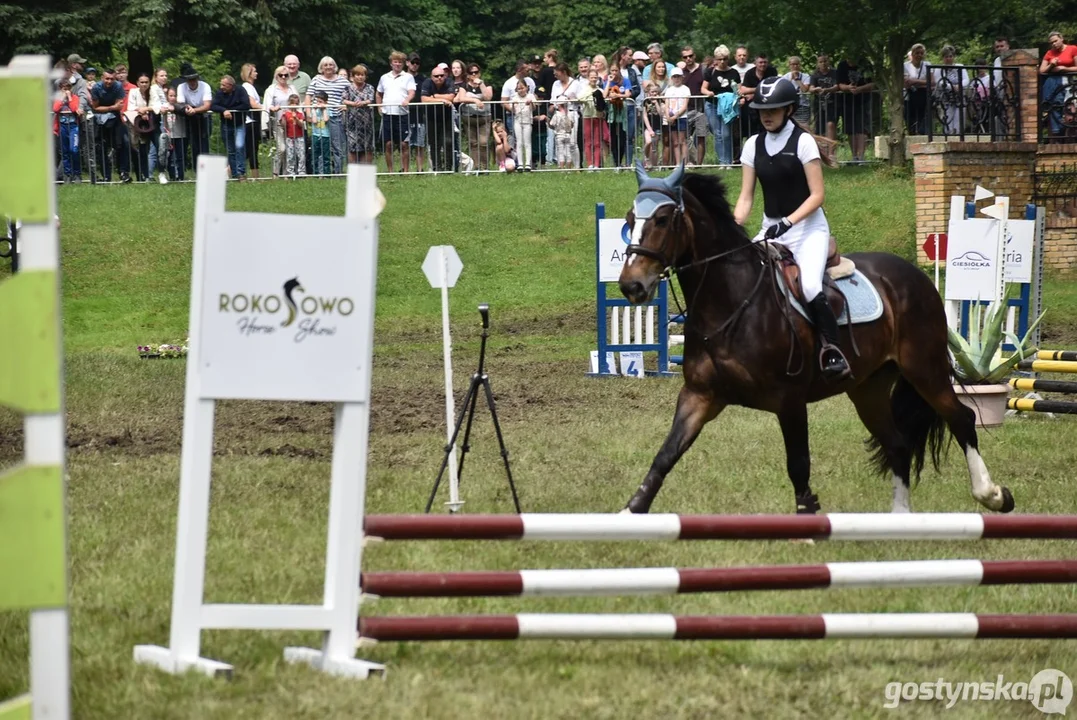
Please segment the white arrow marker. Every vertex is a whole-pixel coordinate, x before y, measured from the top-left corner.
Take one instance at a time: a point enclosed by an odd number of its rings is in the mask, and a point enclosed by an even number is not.
[[[463,264],[453,246],[431,246],[422,265],[423,272],[433,288],[441,288],[442,302],[443,339],[446,409],[447,433],[447,442],[451,440],[455,421],[455,412],[452,380],[451,341],[449,319],[449,300],[448,289],[454,286],[463,268]],[[450,497],[448,504],[450,512],[455,513],[463,503],[459,497],[456,450],[455,442],[451,448],[448,462]]]

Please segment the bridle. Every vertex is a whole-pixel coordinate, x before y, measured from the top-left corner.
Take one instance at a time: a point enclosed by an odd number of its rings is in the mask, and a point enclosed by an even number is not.
[[[674,258],[667,257],[666,251],[669,239],[673,232],[672,228],[663,239],[661,247],[656,251],[639,244],[629,244],[625,251],[625,255],[639,255],[654,260],[659,263],[662,268],[659,279],[668,279],[682,271],[705,265],[732,255],[744,249],[752,247],[754,243],[739,245],[731,249],[700,259],[694,259],[690,262],[679,266],[673,264]],[[683,198],[664,188],[649,188],[645,191],[649,194],[662,194],[671,200],[667,203],[663,203],[655,208],[670,205],[674,205],[673,220],[674,225],[683,220],[684,214]]]
[[[676,272],[676,268],[672,267],[672,258],[667,259],[665,250],[672,233],[667,233],[660,248],[656,251],[639,244],[630,243],[625,251],[625,255],[639,255],[653,260],[659,263],[662,268],[659,279],[667,279]],[[650,188],[645,191],[649,194],[659,194],[669,198],[669,202],[663,202],[654,208],[645,220],[650,219],[659,208],[668,205],[674,206],[673,223],[683,218],[684,211],[683,198],[664,188]],[[641,218],[636,218],[637,222]]]

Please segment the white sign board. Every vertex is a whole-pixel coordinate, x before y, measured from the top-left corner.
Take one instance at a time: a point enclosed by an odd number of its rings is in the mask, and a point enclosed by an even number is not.
[[[945,300],[991,301],[995,299],[999,288],[997,275],[998,251],[998,220],[983,218],[951,220],[948,229],[947,267],[946,276]]]
[[[228,212],[206,216],[205,256],[194,260],[203,266],[201,333],[191,341],[198,366],[201,398],[354,402],[368,400],[370,369],[362,366],[369,353],[374,297],[365,280],[377,256],[373,221],[350,218]]]
[[[1005,263],[1004,272],[1006,281],[1016,283],[1028,283],[1032,282],[1033,266],[1033,256],[1035,221],[1031,220],[1008,220],[1007,225],[1007,237],[1005,249]]]
[[[643,362],[643,351],[625,351],[620,353],[621,372],[623,376],[641,378],[645,377]]]
[[[598,282],[618,282],[626,258],[625,251],[628,246],[630,238],[630,230],[626,222],[622,219],[600,219],[599,224],[599,243]]]
[[[444,286],[448,288],[453,288],[461,273],[463,266],[461,259],[453,246],[433,246],[429,249],[422,265],[423,272],[433,288],[440,288]]]

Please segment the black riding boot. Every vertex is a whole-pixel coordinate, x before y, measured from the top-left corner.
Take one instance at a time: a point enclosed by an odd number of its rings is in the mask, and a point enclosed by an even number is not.
[[[820,369],[826,381],[833,382],[843,380],[851,376],[851,371],[848,363],[839,346],[839,334],[837,320],[824,293],[820,293],[808,304],[816,327],[822,338],[822,347],[819,357]]]

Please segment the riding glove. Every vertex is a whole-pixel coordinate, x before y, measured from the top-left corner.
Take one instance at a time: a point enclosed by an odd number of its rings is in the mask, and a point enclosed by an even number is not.
[[[768,240],[772,240],[778,238],[790,229],[792,226],[787,217],[783,217],[775,224],[768,227],[763,237]]]

